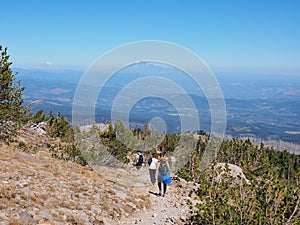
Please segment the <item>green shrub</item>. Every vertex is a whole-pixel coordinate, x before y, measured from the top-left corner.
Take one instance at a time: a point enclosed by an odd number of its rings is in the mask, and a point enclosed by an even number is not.
[[[222,181],[216,181],[214,178],[218,175],[218,171],[213,170],[199,171],[194,174],[199,185],[197,194],[202,204],[198,204],[198,209],[190,219],[190,223],[203,224],[300,224],[299,212],[300,196],[299,184],[300,166],[300,157],[285,151],[276,151],[271,148],[266,148],[262,143],[260,147],[254,145],[248,140],[234,139],[224,141],[215,161],[235,164],[241,167],[250,181],[250,185],[245,183],[239,184],[235,182],[233,178],[228,177],[223,177]],[[184,177],[190,177],[186,174],[192,175],[190,166],[191,162],[185,169]],[[201,151],[196,151],[196,158],[201,158]],[[195,160],[195,154],[190,160]],[[191,165],[198,166],[195,163]]]

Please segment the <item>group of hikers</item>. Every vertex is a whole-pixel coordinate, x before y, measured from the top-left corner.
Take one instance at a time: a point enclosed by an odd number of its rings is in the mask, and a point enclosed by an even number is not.
[[[168,162],[165,153],[161,152],[159,153],[153,153],[151,157],[148,160],[149,170],[150,180],[153,186],[157,180],[157,183],[159,191],[158,196],[160,196],[164,197],[166,193],[167,189],[167,185],[172,182],[172,175],[169,163]],[[137,170],[141,169],[143,165],[144,161],[144,156],[139,150],[136,155],[136,166]]]

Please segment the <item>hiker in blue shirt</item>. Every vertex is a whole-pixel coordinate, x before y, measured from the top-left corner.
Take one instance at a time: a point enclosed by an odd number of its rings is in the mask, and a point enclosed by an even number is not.
[[[165,155],[164,153],[160,153],[159,157],[159,161],[157,162],[156,169],[156,175],[155,177],[157,178],[159,191],[159,196],[165,196],[167,188],[167,186],[171,181],[172,183],[171,174],[171,170],[169,164],[166,160]],[[162,191],[162,183],[163,185],[163,194]]]

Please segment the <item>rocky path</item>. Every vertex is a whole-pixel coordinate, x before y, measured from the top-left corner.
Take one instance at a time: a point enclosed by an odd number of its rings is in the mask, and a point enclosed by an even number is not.
[[[137,224],[143,225],[162,224],[184,224],[186,216],[187,211],[186,207],[182,207],[180,203],[177,200],[173,193],[172,187],[170,187],[168,192],[165,197],[159,197],[154,194],[150,194],[151,208],[144,212],[139,212],[135,213],[132,217],[124,219],[118,223],[124,225]]]
[[[151,204],[150,209],[143,211],[138,211],[128,218],[123,219],[117,224],[124,225],[136,224],[143,225],[150,225],[154,224],[158,225],[169,224],[186,224],[187,215],[190,213],[190,207],[187,203],[189,189],[190,190],[195,187],[193,184],[187,185],[187,182],[176,180],[171,183],[168,187],[166,195],[163,197],[158,195],[158,189],[157,185],[151,185],[148,171],[147,166],[145,166],[140,176],[144,181],[148,183],[147,188]],[[180,188],[183,184],[185,188]]]

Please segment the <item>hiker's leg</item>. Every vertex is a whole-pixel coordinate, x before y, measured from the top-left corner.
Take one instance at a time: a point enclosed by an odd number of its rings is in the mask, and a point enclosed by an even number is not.
[[[163,183],[163,195],[165,195],[167,188],[167,184]]]
[[[161,194],[161,183],[163,182],[158,182],[159,194]]]
[[[156,173],[156,169],[153,169],[153,178],[154,184],[155,184],[157,180]]]
[[[155,183],[155,174],[156,170],[150,169],[149,170],[151,183],[154,185]]]

